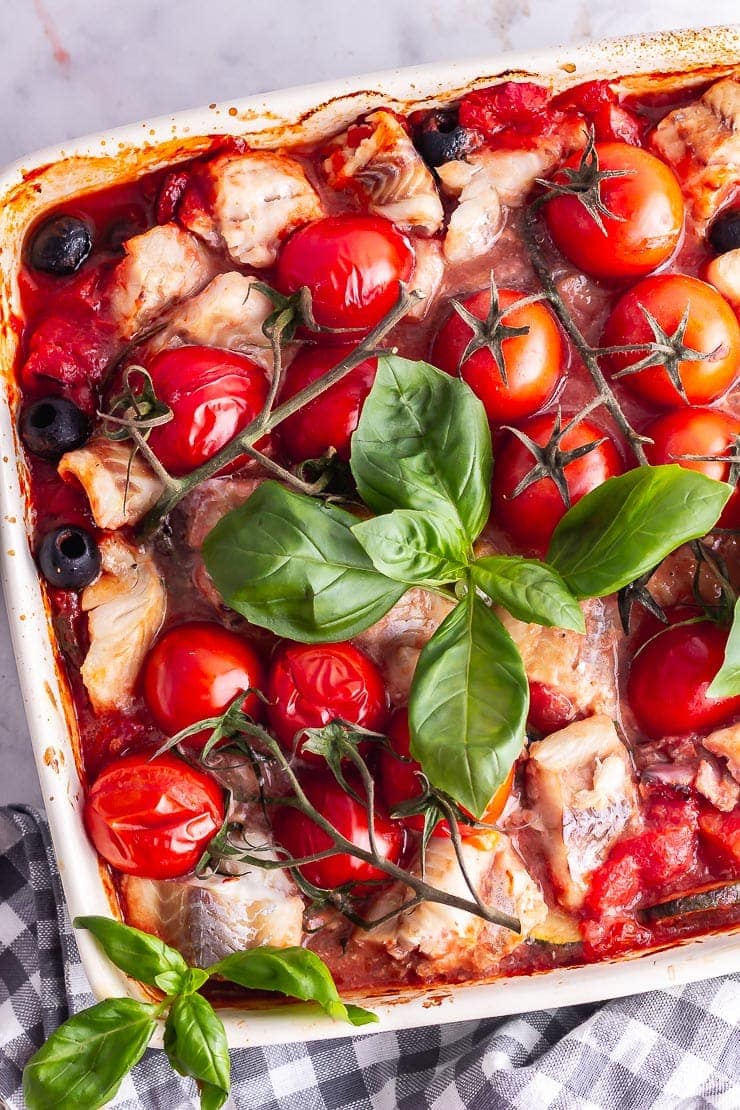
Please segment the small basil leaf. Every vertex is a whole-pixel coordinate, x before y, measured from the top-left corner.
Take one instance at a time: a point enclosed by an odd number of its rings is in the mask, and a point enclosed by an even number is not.
[[[332,1017],[345,1020],[356,1026],[379,1020],[371,1012],[355,1006],[346,1006],[341,1000],[328,967],[315,953],[300,947],[277,948],[262,946],[228,956],[209,969],[211,974],[217,974],[246,988],[278,992],[292,998],[316,1002]]]
[[[412,362],[393,355],[379,358],[377,374],[351,441],[351,467],[359,492],[366,504],[378,514],[400,508],[446,515],[472,543],[485,525],[489,515],[492,461],[490,430],[483,405],[465,383],[423,362]]]
[[[204,1085],[201,1098],[201,1105],[217,1110],[228,1098],[230,1086],[230,1062],[227,1039],[223,1024],[211,1005],[201,994],[187,994],[175,999],[170,1009],[165,1026],[164,1037],[164,1048],[172,1067],[181,1074],[192,1077]]]
[[[153,984],[167,995],[175,995],[182,991],[185,979],[181,973],[172,971],[168,971],[157,975]]]
[[[585,622],[580,606],[556,571],[540,561],[516,556],[489,556],[476,560],[471,567],[473,582],[495,603],[502,606],[514,617],[525,622],[569,629],[585,633]]]
[[[331,505],[288,490],[273,481],[266,481],[239,507],[224,516],[207,537],[202,549],[205,565],[224,601],[254,624],[268,628],[279,635],[307,643],[339,641],[356,635],[384,616],[404,592],[404,587],[378,573],[351,530],[358,518]]]
[[[726,698],[740,695],[740,598],[735,604],[731,629],[725,650],[724,660],[720,669],[707,689],[707,696],[714,698]]]
[[[430,512],[424,513],[412,510],[396,510],[354,525],[351,529],[379,572],[397,581],[415,585],[437,585],[456,581],[465,573],[468,545],[466,538],[449,518]]]
[[[422,651],[414,674],[409,703],[411,754],[419,761],[431,784],[446,793],[475,816],[480,818],[523,747],[529,699],[526,675],[517,648],[496,615],[471,589],[435,632]]]
[[[654,567],[681,544],[705,535],[717,521],[732,492],[729,485],[676,465],[637,467],[605,482],[578,501],[564,516],[555,530],[546,559],[561,575],[568,587],[579,598],[604,596],[616,592]]]
[[[152,985],[157,985],[157,977],[164,973],[170,973],[181,978],[188,972],[188,965],[180,953],[156,937],[104,916],[83,916],[74,918],[74,928],[85,929],[91,932],[110,960],[118,967],[136,980]]]
[[[27,1063],[23,1075],[23,1091],[28,1110],[48,1110],[51,1106],[57,1110],[98,1110],[114,1097],[124,1077],[142,1057],[156,1027],[155,1006],[126,998],[108,999],[82,1011],[61,1025]]]

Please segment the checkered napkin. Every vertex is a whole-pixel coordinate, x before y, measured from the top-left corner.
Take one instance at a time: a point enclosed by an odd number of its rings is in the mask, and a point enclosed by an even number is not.
[[[232,1104],[239,1110],[458,1110],[735,1110],[740,1107],[740,975],[594,1006],[562,1008],[502,1019],[444,1025],[438,1028],[369,1034],[353,1039],[235,1051],[232,1055]],[[11,807],[0,811],[0,1093],[11,1110],[22,1110],[21,1075],[24,1062],[63,1019],[93,1002],[81,967],[45,822],[29,808]],[[119,1110],[196,1110],[197,1100],[191,1083],[174,1075],[161,1052],[149,1051],[111,1104]]]

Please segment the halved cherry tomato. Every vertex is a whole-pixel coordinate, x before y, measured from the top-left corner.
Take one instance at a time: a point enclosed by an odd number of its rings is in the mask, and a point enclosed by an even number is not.
[[[529,729],[546,736],[563,728],[577,719],[578,714],[570,699],[560,691],[544,683],[529,681],[530,702],[527,723]]]
[[[212,778],[168,753],[151,760],[146,754],[135,754],[118,759],[103,770],[89,791],[84,810],[85,828],[98,853],[109,863],[120,871],[150,879],[169,879],[184,875],[193,869],[204,849],[224,822],[223,792]]]
[[[740,696],[728,698],[712,698],[707,695],[707,688],[721,667],[729,632],[708,619],[692,624],[672,625],[647,642],[633,660],[628,678],[627,697],[641,731],[654,739],[706,730],[727,722],[740,711]]]
[[[240,692],[264,687],[264,668],[256,651],[243,637],[215,623],[194,621],[175,626],[164,633],[146,657],[142,670],[142,680],[144,699],[157,725],[166,733],[172,735],[201,720],[218,716]],[[256,694],[251,694],[244,700],[243,711],[256,719],[260,716],[263,704]],[[211,734],[207,729],[185,740],[187,747],[200,749]]]
[[[679,274],[663,274],[640,281],[619,299],[608,320],[602,338],[602,347],[653,342],[656,337],[643,311],[647,309],[668,336],[676,333],[688,308],[688,317],[681,342],[683,346],[711,358],[681,360],[678,364],[678,374],[689,404],[702,405],[715,400],[729,388],[740,372],[740,325],[728,303],[713,287],[695,278]],[[661,409],[688,403],[670,379],[664,366],[656,366],[619,378],[628,390]],[[604,362],[612,375],[640,362],[643,352],[610,355]]]
[[[494,355],[488,347],[481,348],[462,362],[462,357],[473,334],[472,327],[453,310],[435,339],[431,355],[431,363],[453,376],[460,375],[483,402],[491,425],[516,422],[533,414],[547,402],[559,381],[564,355],[564,347],[556,321],[550,309],[540,302],[505,314],[503,325],[513,328],[528,328],[527,334],[504,339],[502,345],[506,384]],[[460,302],[473,316],[485,321],[491,302],[490,291],[484,290]],[[509,289],[500,289],[499,306],[503,311],[527,294]]]
[[[513,492],[537,462],[529,449],[509,432],[496,456],[493,484],[493,515],[517,541],[530,548],[541,549],[546,547],[556,526],[568,509],[551,477],[540,478],[515,497]],[[586,454],[568,463],[563,470],[572,504],[611,477],[623,472],[622,460],[612,440],[606,436],[605,441]],[[582,420],[561,437],[561,450],[568,451],[605,438],[604,430],[587,420]],[[522,425],[522,431],[540,446],[546,445],[553,433],[555,418],[553,414],[543,414]]]
[[[274,660],[267,680],[268,716],[270,725],[283,747],[292,754],[296,747],[303,759],[322,766],[325,762],[320,756],[304,751],[300,735],[305,728],[319,728],[337,719],[375,731],[383,731],[388,717],[388,700],[382,676],[373,662],[350,642],[316,645],[291,644],[284,648]]]
[[[414,269],[415,257],[410,241],[393,223],[379,216],[346,214],[323,218],[298,229],[287,240],[278,259],[275,281],[277,287],[283,294],[291,294],[306,286],[311,292],[313,313],[317,323],[324,327],[348,329],[360,335],[374,327],[396,302],[399,295],[399,283],[409,281]],[[345,342],[350,337],[339,335],[338,342]]]
[[[618,142],[596,143],[596,151],[600,170],[619,171],[621,176],[604,179],[599,185],[601,201],[612,215],[602,215],[605,231],[601,230],[593,216],[576,195],[559,195],[547,202],[544,209],[548,228],[557,247],[578,269],[595,278],[623,280],[642,276],[654,270],[668,259],[677,247],[683,227],[684,207],[680,185],[673,171],[656,157],[638,147]],[[581,154],[575,154],[564,163],[564,169],[578,169]],[[562,173],[554,176],[556,184],[563,179]]]
[[[258,415],[267,397],[268,383],[263,369],[244,356],[224,349],[199,346],[186,346],[163,351],[147,365],[157,396],[173,410],[173,420],[152,429],[148,443],[167,470],[178,477],[187,474],[210,458]]]
[[[301,786],[312,805],[349,841],[359,849],[370,850],[367,807],[342,789],[329,771],[315,771],[302,774]],[[332,847],[332,840],[310,817],[291,807],[285,806],[275,810],[272,820],[276,841],[296,859],[322,852]],[[345,852],[338,852],[324,859],[301,865],[299,870],[308,881],[320,887],[334,889],[349,883],[360,884],[388,879],[387,874],[373,864],[357,858]],[[380,807],[375,807],[374,818],[376,848],[384,860],[397,864],[401,856],[404,844],[404,831],[400,822],[392,821]],[[348,781],[358,795],[363,798],[363,785],[352,775],[348,775]]]
[[[362,407],[372,387],[377,368],[377,359],[366,359],[346,375],[342,380],[288,418],[279,427],[280,443],[286,455],[294,462],[301,462],[323,456],[330,448],[334,448],[340,458],[349,461],[351,437],[357,426]],[[351,346],[305,347],[288,367],[280,398],[281,402],[289,399],[337,365],[353,349]]]

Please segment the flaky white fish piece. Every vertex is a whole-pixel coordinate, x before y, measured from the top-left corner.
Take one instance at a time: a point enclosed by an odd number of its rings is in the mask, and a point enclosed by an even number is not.
[[[331,144],[323,165],[330,186],[338,190],[349,188],[359,195],[373,213],[387,218],[405,230],[414,230],[431,236],[442,226],[443,209],[434,178],[400,121],[389,111],[381,109],[372,113],[361,124],[354,124]]]
[[[717,256],[711,260],[707,267],[705,274],[706,279],[733,307],[736,311],[740,313],[740,247]]]
[[[124,708],[129,704],[142,663],[163,622],[166,610],[166,591],[153,559],[144,551],[128,544],[113,533],[100,541],[102,571],[97,580],[85,588],[81,596],[81,607],[88,617],[89,650],[81,667],[81,675],[95,712]]]
[[[740,724],[735,724],[712,732],[702,739],[702,744],[705,748],[716,756],[723,758],[727,763],[727,769],[735,780],[740,784]]]
[[[421,295],[421,299],[415,302],[407,313],[407,317],[414,319],[424,319],[434,304],[444,276],[445,266],[442,244],[438,239],[418,239],[415,243],[415,252],[416,258],[411,288]]]
[[[57,467],[58,473],[66,481],[77,480],[83,488],[89,502],[95,524],[99,528],[111,531],[138,523],[156,502],[164,489],[163,483],[143,457],[137,453],[132,457],[132,443],[99,437],[92,439],[82,447],[63,455]]]
[[[196,177],[186,191],[178,216],[179,220],[196,235],[215,248],[224,248],[235,263],[261,268],[269,266],[275,262],[281,241],[294,229],[323,215],[321,202],[299,161],[287,155],[269,151],[250,151],[243,153],[223,153],[199,167]]]

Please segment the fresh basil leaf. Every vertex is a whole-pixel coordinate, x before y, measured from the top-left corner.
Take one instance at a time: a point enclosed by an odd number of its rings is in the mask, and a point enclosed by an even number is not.
[[[354,525],[352,530],[378,571],[390,578],[411,585],[439,585],[456,581],[463,575],[467,566],[468,542],[457,526],[448,518],[432,512],[424,513],[412,510],[395,510]]]
[[[365,503],[379,515],[399,508],[446,515],[472,543],[489,519],[492,459],[490,429],[483,405],[467,384],[428,365],[391,355],[379,358],[377,373],[351,443],[351,466],[358,490]]]
[[[517,556],[487,556],[475,561],[471,568],[473,582],[495,603],[502,606],[514,617],[525,622],[570,629],[585,633],[585,621],[579,604],[556,571],[541,561]]]
[[[23,1091],[28,1110],[81,1110],[98,1110],[114,1097],[124,1077],[142,1057],[156,1027],[155,1006],[126,998],[116,998],[103,1001],[77,1014],[61,1025],[27,1063],[23,1075]]]
[[[725,650],[724,660],[720,669],[707,689],[707,696],[714,698],[726,698],[740,695],[740,598],[735,604],[731,629]]]
[[[339,641],[356,635],[380,619],[403,594],[405,587],[379,574],[351,530],[358,520],[351,514],[267,480],[242,505],[224,516],[208,535],[203,546],[203,557],[208,571],[225,602],[250,621],[283,636],[307,643]]]
[[[444,620],[421,652],[412,684],[409,705],[412,756],[419,761],[430,782],[480,819],[523,747],[529,699],[528,686],[522,660],[509,634],[489,607],[471,589]]]
[[[201,1095],[201,1107],[217,1110],[228,1098],[230,1086],[230,1062],[227,1039],[223,1024],[211,1005],[201,994],[186,994],[175,999],[170,1009],[165,1026],[164,1037],[164,1048],[172,1067],[179,1073],[193,1078],[203,1085]]]
[[[579,598],[604,596],[616,592],[652,568],[683,543],[704,536],[717,521],[732,492],[733,487],[677,465],[663,465],[637,468],[608,480],[578,501],[564,516],[555,530],[546,559],[561,575],[569,589]]]
[[[312,951],[299,947],[282,948],[262,946],[228,956],[209,969],[211,974],[217,974],[246,988],[278,992],[292,998],[317,1002],[332,1018],[345,1020],[356,1026],[379,1020],[373,1013],[356,1006],[347,1006],[341,1001],[330,971],[324,962]]]
[[[167,993],[174,993],[180,989],[179,984],[188,971],[188,965],[180,953],[157,937],[104,916],[81,916],[74,919],[73,924],[75,928],[87,930],[92,933],[110,960],[118,967],[136,980],[152,985],[158,985],[157,978],[164,973],[168,973],[168,981],[174,988]]]

